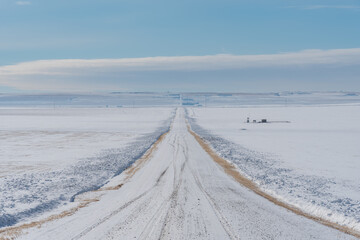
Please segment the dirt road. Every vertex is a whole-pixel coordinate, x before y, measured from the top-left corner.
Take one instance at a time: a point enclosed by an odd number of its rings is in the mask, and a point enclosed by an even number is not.
[[[355,238],[295,214],[272,203],[242,186],[224,171],[208,154],[188,131],[183,109],[179,109],[170,131],[147,158],[142,160],[138,167],[132,169],[129,178],[129,171],[112,180],[102,191],[89,193],[82,198],[95,198],[100,201],[94,202],[80,209],[73,214],[44,224],[39,228],[26,229],[27,234],[20,235],[24,239],[328,239],[353,239]]]

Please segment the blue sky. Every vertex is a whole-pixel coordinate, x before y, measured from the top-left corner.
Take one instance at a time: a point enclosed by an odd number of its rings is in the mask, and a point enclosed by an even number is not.
[[[100,71],[96,78],[77,73],[73,75],[69,70],[66,77],[58,74],[23,74],[17,66],[21,63],[39,60],[74,59],[123,59],[165,56],[173,57],[184,56],[203,56],[223,54],[239,56],[268,55],[287,53],[295,53],[310,49],[332,50],[360,48],[360,1],[349,0],[335,1],[326,0],[310,1],[275,0],[271,1],[248,0],[186,0],[182,1],[94,0],[51,0],[34,0],[24,1],[0,0],[0,91],[37,91],[37,85],[48,85],[40,91],[67,91],[81,89],[82,84],[90,82],[95,83],[97,90],[103,81],[102,90],[122,89],[126,91],[146,90],[173,91],[193,90],[246,91],[307,90],[355,90],[360,91],[359,64],[347,62],[344,67],[341,62],[335,66],[329,66],[329,63],[301,66],[296,65],[283,67],[279,66],[265,66],[247,69],[242,67],[217,69],[215,73],[212,69],[169,71],[165,69],[152,69],[150,74],[141,68],[122,74],[114,70]],[[11,65],[16,68],[10,77],[3,69]],[[203,85],[207,78],[211,83],[206,89]],[[222,79],[226,79],[227,86],[219,83]]]

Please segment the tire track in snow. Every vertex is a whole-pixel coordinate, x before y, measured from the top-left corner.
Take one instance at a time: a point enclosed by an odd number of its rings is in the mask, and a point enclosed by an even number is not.
[[[192,171],[191,172],[192,174],[198,187],[201,191],[207,200],[212,209],[216,215],[223,228],[231,239],[235,240],[240,239],[235,233],[228,221],[227,221],[225,216],[221,213],[221,209],[219,208],[214,200],[210,195],[204,188],[196,174]]]
[[[178,198],[179,190],[183,181],[183,173],[185,165],[188,160],[188,157],[187,150],[184,150],[184,146],[179,143],[179,138],[177,137],[177,144],[175,156],[173,160],[174,172],[174,188],[172,193],[168,201],[170,202],[169,208],[167,209],[167,213],[165,217],[165,219],[161,228],[160,235],[159,239],[163,239],[165,236],[165,229],[167,225],[170,221],[170,218],[173,218],[174,214],[175,208],[178,204]],[[176,169],[177,164],[175,164],[176,159],[178,159],[177,155],[178,155],[180,146],[183,150],[182,152],[185,157],[185,159],[181,166],[179,174],[179,179],[176,183],[175,179],[177,175],[177,167]]]
[[[118,224],[111,229],[107,234],[107,239],[113,239],[114,234],[119,230],[124,223],[135,221],[137,217],[137,213],[147,211],[149,204],[150,200],[144,200],[144,203],[138,205],[133,209],[131,213],[122,220],[120,224]],[[161,219],[164,211],[164,207],[168,204],[168,200],[164,200],[160,205],[149,221],[145,225],[140,235],[139,239],[146,239],[150,235],[152,231],[151,224],[158,219]],[[162,191],[160,184],[163,180],[164,176],[168,171],[172,162],[170,162],[166,168],[159,174],[154,185],[148,192],[149,194],[148,199],[154,199],[154,196],[159,195]],[[175,153],[175,145],[174,143],[168,142],[170,146],[172,146]],[[112,217],[116,215],[114,213]]]
[[[71,239],[73,240],[77,240],[83,237],[91,231],[111,218],[118,214],[123,210],[128,207],[135,202],[146,195],[149,191],[147,191],[133,199],[120,207],[115,211],[111,212],[110,214],[105,217],[101,219],[90,227],[86,229],[78,235]]]

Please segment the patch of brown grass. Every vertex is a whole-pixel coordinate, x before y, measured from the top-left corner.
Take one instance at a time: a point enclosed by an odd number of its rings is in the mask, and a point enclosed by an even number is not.
[[[116,190],[120,189],[123,185],[123,183],[121,183],[117,185],[112,187],[107,187],[101,188],[98,190],[96,191],[103,191]]]
[[[42,225],[48,222],[63,218],[64,217],[73,215],[76,212],[80,209],[85,207],[91,203],[94,202],[99,201],[99,199],[86,199],[81,202],[78,206],[62,212],[60,214],[56,214],[48,217],[42,220],[36,221],[29,223],[23,224],[19,226],[9,227],[0,230],[0,240],[11,240],[15,239],[25,232],[23,231],[30,228],[36,227],[40,228]]]
[[[253,182],[244,176],[230,163],[216,154],[211,148],[201,137],[191,130],[188,125],[188,130],[194,137],[201,146],[210,156],[213,160],[223,168],[226,173],[234,178],[238,182],[249,189],[273,203],[284,208],[293,212],[298,215],[302,216],[317,222],[329,227],[333,228],[355,237],[360,238],[360,233],[353,229],[327,220],[322,218],[311,215],[302,211],[296,207],[290,205],[279,200],[263,191]]]
[[[167,131],[166,133],[162,134],[159,138],[144,155],[139,159],[131,166],[126,170],[125,169],[125,173],[127,176],[125,180],[125,181],[129,179],[144,165],[146,161],[150,159],[152,155],[155,151],[157,148],[157,147],[162,141],[168,133]]]

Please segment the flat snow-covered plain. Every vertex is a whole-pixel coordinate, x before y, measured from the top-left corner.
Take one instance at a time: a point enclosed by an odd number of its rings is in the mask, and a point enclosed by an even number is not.
[[[53,221],[46,222],[39,227],[26,229],[19,239],[32,239],[41,240],[56,239],[60,240],[77,239],[95,239],[100,240],[109,239],[141,239],[145,240],[160,239],[265,239],[296,239],[301,240],[306,239],[343,240],[356,238],[295,214],[263,198],[241,185],[213,160],[192,134],[188,131],[184,110],[179,108],[172,124],[169,132],[158,141],[150,155],[138,161],[129,169],[113,179],[99,191],[89,192],[78,196],[75,201],[98,199],[87,206],[66,217],[60,217]],[[111,186],[118,186],[122,186],[114,190]]]
[[[213,108],[191,108],[187,110],[188,116],[194,130],[208,141],[219,154],[236,165],[241,172],[261,186],[262,189],[282,200],[295,206],[308,213],[360,230],[360,119],[360,105],[308,105],[307,106],[277,107]],[[248,116],[251,122],[255,120],[267,119],[271,123],[245,123]]]
[[[98,188],[127,167],[152,145],[161,134],[168,130],[174,110],[170,108],[115,108],[111,109],[101,108],[57,108],[53,109],[41,108],[0,109],[0,227],[13,225],[26,219],[38,216],[51,210],[69,203],[76,194],[85,191]]]
[[[115,93],[100,95],[0,95],[0,232],[8,226],[21,226],[25,223],[36,222],[78,207],[90,198],[91,204],[66,217],[60,217],[45,223],[39,228],[26,229],[21,237],[25,239],[134,239],[256,239],[355,239],[348,235],[297,215],[268,201],[239,184],[221,168],[199,144],[187,129],[186,120],[194,131],[204,139],[221,156],[236,165],[239,171],[259,185],[262,190],[289,204],[309,213],[360,231],[360,151],[358,145],[360,138],[360,93],[330,92],[325,93],[307,92],[285,92],[281,93],[253,94],[231,93],[227,94],[207,93],[170,94],[134,93]],[[145,163],[130,177],[125,170],[144,154],[161,135],[170,131],[157,146]],[[265,118],[272,123],[245,123],[247,118],[258,120]],[[178,108],[176,115],[174,108],[181,105],[186,109]]]

